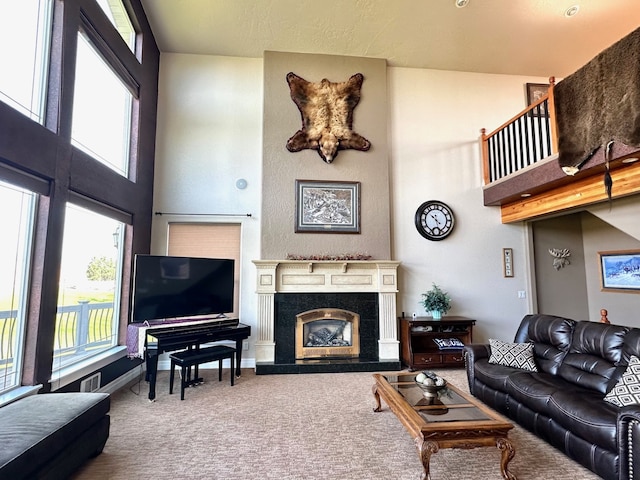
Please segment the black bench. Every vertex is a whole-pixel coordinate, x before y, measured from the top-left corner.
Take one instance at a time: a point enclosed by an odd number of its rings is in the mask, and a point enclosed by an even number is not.
[[[187,386],[203,381],[198,376],[198,366],[201,364],[218,360],[219,381],[222,381],[222,361],[227,358],[230,360],[230,366],[231,386],[234,386],[234,364],[236,349],[228,346],[219,345],[198,349],[190,349],[170,354],[171,366],[170,376],[169,393],[173,394],[173,388],[175,369],[176,365],[181,368],[181,400],[184,400],[184,391]],[[195,367],[195,374],[193,380],[191,377],[191,367]]]

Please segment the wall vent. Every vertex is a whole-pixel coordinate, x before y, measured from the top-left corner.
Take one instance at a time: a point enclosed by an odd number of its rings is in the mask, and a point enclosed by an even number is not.
[[[99,372],[83,380],[80,385],[80,392],[93,392],[97,391],[100,387],[101,379],[101,373]]]

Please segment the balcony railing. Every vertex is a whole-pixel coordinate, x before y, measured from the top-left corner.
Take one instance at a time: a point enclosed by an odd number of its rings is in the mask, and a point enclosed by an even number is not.
[[[111,345],[113,337],[113,303],[91,303],[82,300],[78,305],[58,307],[56,318],[56,336],[54,340],[54,360],[59,365],[68,365],[80,357],[84,357],[88,351]],[[14,363],[17,328],[17,310],[0,311],[0,368],[12,368]]]
[[[555,79],[551,77],[548,93],[511,119],[487,135],[486,130],[482,128],[482,151],[484,184],[487,185],[509,175],[536,163],[558,152],[557,135],[553,94]]]

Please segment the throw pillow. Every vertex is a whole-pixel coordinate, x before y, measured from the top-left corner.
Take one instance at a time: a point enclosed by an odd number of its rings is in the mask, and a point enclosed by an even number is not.
[[[533,353],[534,346],[533,343],[509,343],[494,339],[489,339],[491,354],[490,353],[489,363],[498,364],[530,371],[538,372]]]
[[[434,338],[433,340],[437,345],[439,349],[460,349],[464,347],[464,343],[457,338],[447,338],[449,339]]]
[[[608,392],[604,398],[604,400],[615,405],[620,407],[635,404],[640,404],[640,359],[635,356],[631,356],[627,369],[611,391]]]

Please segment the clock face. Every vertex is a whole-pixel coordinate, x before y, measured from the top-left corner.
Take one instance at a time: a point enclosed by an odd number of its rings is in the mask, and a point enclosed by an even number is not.
[[[454,216],[452,210],[443,202],[431,200],[423,203],[417,210],[415,216],[415,224],[418,231],[421,235],[427,239],[436,241],[444,239],[452,232],[454,225]]]

